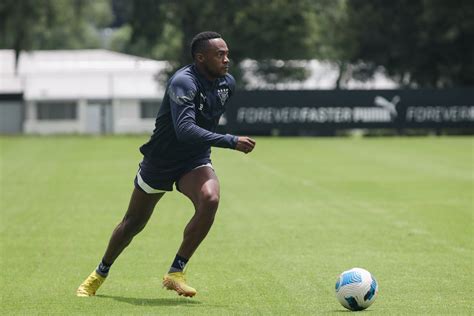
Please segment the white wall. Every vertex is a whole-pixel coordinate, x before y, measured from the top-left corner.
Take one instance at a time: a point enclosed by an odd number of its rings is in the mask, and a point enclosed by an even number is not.
[[[53,134],[57,133],[68,134],[74,133],[79,134],[83,134],[87,132],[86,125],[87,127],[86,116],[87,100],[81,99],[77,101],[77,120],[37,120],[37,110],[36,101],[25,101],[25,110],[24,132],[28,134]],[[113,133],[118,134],[151,134],[154,128],[155,118],[142,119],[140,116],[140,100],[134,99],[116,99],[112,100],[113,114],[112,112],[113,121]]]
[[[151,133],[154,128],[155,119],[142,119],[140,116],[140,101],[135,99],[119,99],[113,101],[114,133],[122,134],[125,133]]]

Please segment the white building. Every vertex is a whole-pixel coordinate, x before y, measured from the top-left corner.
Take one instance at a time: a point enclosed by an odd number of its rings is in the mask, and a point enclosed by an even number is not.
[[[168,62],[151,60],[104,50],[38,51],[21,53],[16,74],[14,67],[14,52],[10,50],[0,50],[0,97],[0,118],[0,133],[16,133],[21,132],[39,134],[64,133],[148,133],[153,129],[155,117],[164,93],[164,86],[156,79],[158,74],[168,66]],[[7,96],[23,94],[23,101],[12,101]],[[19,119],[21,122],[12,122]]]

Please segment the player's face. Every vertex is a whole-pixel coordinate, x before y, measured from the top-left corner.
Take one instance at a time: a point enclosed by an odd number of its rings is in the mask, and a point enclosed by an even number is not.
[[[206,70],[209,76],[214,79],[220,77],[224,76],[228,72],[229,66],[229,61],[228,57],[229,55],[229,51],[227,46],[224,40],[219,38],[209,40],[209,44],[207,49],[203,55],[203,63]]]

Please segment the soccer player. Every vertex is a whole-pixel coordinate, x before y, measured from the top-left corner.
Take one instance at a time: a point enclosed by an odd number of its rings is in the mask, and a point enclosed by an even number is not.
[[[168,82],[163,102],[156,119],[155,128],[149,141],[139,148],[144,157],[134,180],[134,187],[128,209],[124,217],[113,232],[107,248],[99,265],[77,289],[76,296],[93,296],[105,280],[113,263],[132,240],[144,227],[152,214],[155,206],[165,193],[173,190],[173,185],[193,203],[196,212],[185,228],[182,242],[168,272],[163,279],[163,286],[184,296],[193,297],[197,291],[187,284],[183,271],[188,261],[206,236],[212,226],[218,206],[220,194],[220,185],[210,160],[211,146],[234,149],[247,154],[253,150],[256,143],[250,137],[215,133],[219,120],[225,109],[225,105],[235,88],[234,78],[228,73],[229,65],[229,49],[219,33],[212,32],[201,32],[194,37],[191,44],[193,63],[178,70]]]

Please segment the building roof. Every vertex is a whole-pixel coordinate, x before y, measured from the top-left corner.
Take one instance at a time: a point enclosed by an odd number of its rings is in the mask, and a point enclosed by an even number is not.
[[[14,68],[15,63],[14,56],[14,50],[0,50],[0,94],[22,93],[23,91],[21,84],[20,77],[15,75]]]
[[[163,94],[163,85],[156,80],[158,74],[167,68],[169,63],[165,61],[158,61],[99,49],[97,50],[66,50],[22,52],[19,59],[17,74],[15,74],[14,57],[14,50],[0,50],[0,93],[23,92],[25,99],[37,100],[44,99],[75,99],[79,98],[94,99],[127,98],[161,98]]]

